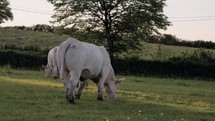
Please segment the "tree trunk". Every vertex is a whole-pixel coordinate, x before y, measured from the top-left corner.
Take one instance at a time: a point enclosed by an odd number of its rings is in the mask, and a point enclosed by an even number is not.
[[[108,46],[108,52],[111,60],[114,61],[114,45],[113,41],[114,42],[113,38],[111,34],[111,31],[112,27],[111,29],[112,25],[111,27],[112,22],[109,7],[105,6],[106,4],[103,2],[105,1],[101,2],[101,6],[103,6],[104,12],[104,18],[103,22],[105,30],[105,34],[106,34],[105,36],[107,40]]]
[[[109,50],[109,54],[111,61],[114,61],[115,57],[114,59],[114,49],[113,40],[111,36],[109,34],[109,37],[107,38]]]

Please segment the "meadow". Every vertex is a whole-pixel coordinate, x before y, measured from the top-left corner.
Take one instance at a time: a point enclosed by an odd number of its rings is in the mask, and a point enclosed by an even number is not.
[[[81,100],[76,100],[76,104],[70,104],[66,101],[62,83],[57,79],[48,78],[44,77],[43,71],[19,70],[14,70],[7,66],[0,68],[0,121],[79,121],[213,121],[215,118],[215,80],[185,79],[164,78],[146,77],[141,77],[117,75],[118,78],[125,77],[126,79],[118,88],[117,95],[117,99],[112,101],[107,99],[107,97],[103,91],[105,101],[96,101],[97,90],[96,85],[90,81],[88,87],[84,88]]]
[[[22,30],[1,29],[0,29],[0,51],[3,46],[8,45],[14,45],[18,47],[27,46],[32,46],[37,47],[41,49],[50,49],[56,46],[57,46],[68,38],[70,36],[62,35],[57,35],[53,33],[39,32],[28,31]],[[176,57],[181,56],[185,54],[192,54],[194,51],[200,49],[198,48],[187,47],[179,46],[174,46],[159,44],[154,44],[150,43],[142,42],[142,46],[141,50],[132,50],[128,53],[125,53],[120,56],[123,58],[127,58],[138,57],[139,59],[150,60],[156,60],[163,61],[167,60],[172,57]],[[211,49],[205,49],[209,51],[215,56],[215,50]],[[80,40],[83,41],[85,40]]]
[[[68,38],[68,36],[64,35],[59,36],[52,33],[41,32],[37,32],[21,30],[5,29],[0,29],[0,42],[1,42],[0,46],[15,44],[17,46],[33,46],[40,47],[42,49],[46,48],[50,48],[54,47],[58,45],[62,42]]]
[[[163,78],[136,76],[131,76],[117,75],[118,78],[125,77],[126,79],[118,88],[117,99],[112,101],[109,100],[103,91],[104,101],[97,101],[97,87],[93,82],[89,81],[89,86],[84,89],[81,99],[76,101],[75,105],[70,104],[66,101],[62,82],[57,79],[47,78],[46,79],[42,70],[38,71],[19,69],[12,69],[9,64],[8,65],[0,67],[0,121],[36,121],[40,120],[45,121],[123,121],[201,121],[213,121],[215,118],[215,79],[202,79]],[[41,49],[49,49],[58,45],[69,37],[65,35],[56,35],[52,33],[36,32],[20,30],[0,30],[0,50],[4,48],[7,45],[14,45],[17,47],[30,46],[37,47]],[[177,46],[170,46],[159,44],[144,43],[143,41],[142,50],[134,51],[121,55],[122,58],[127,58],[138,57],[139,59],[164,61],[170,58],[192,53],[200,48],[183,47]],[[215,50],[208,50],[211,51],[215,56]]]

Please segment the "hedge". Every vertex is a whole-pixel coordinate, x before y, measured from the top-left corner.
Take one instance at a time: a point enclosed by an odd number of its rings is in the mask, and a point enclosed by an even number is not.
[[[0,64],[1,66],[5,65],[9,65],[14,68],[24,68],[33,69],[41,67],[42,64],[46,64],[47,62],[47,55],[35,52],[29,51],[22,51],[6,50],[0,50]]]
[[[188,63],[180,61],[153,61],[147,60],[127,59],[116,59],[112,64],[116,74],[131,75],[135,75],[156,76],[166,76],[170,77],[174,76],[179,77],[195,77],[214,78],[215,80],[215,64],[206,64]],[[41,65],[47,63],[47,54],[43,54],[36,52],[24,51],[4,50],[0,50],[0,66],[7,65],[9,65],[14,68],[19,68],[36,69],[41,68]]]
[[[118,73],[126,75],[137,75],[154,76],[177,77],[196,77],[211,78],[215,78],[215,64],[207,64],[187,63],[181,62],[165,61],[161,61],[141,60],[132,60],[134,59],[120,60],[118,59],[112,63],[114,69],[116,73]]]

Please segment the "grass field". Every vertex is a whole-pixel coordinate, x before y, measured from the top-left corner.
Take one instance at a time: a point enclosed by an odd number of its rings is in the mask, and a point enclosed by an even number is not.
[[[61,35],[61,36],[51,33],[41,32],[37,32],[21,30],[2,29],[1,29],[0,30],[0,47],[1,45],[10,44],[15,44],[17,46],[37,46],[43,49],[48,47],[49,48],[55,47],[68,38],[69,37],[65,35]]]
[[[53,33],[37,32],[30,31],[20,30],[0,29],[0,47],[4,45],[10,44],[14,44],[14,42],[16,46],[36,46],[42,48],[42,49],[47,48],[51,48],[57,46],[68,38],[68,36],[64,35],[57,35]],[[143,42],[142,49],[141,51],[132,51],[128,54],[127,52],[124,56],[127,57],[131,57],[136,56],[140,58],[140,59],[151,60],[166,60],[170,58],[171,57],[177,56],[181,56],[183,52],[184,53],[192,53],[199,48],[184,47],[178,46],[174,46],[158,44],[154,44]],[[215,57],[215,50],[208,50],[212,52]]]
[[[62,83],[60,81],[49,78],[45,78],[42,71],[18,70],[14,70],[8,67],[6,68],[0,68],[0,121],[128,121],[126,120],[135,121],[214,121],[215,117],[215,80],[199,80],[159,78],[153,78],[125,76],[126,80],[120,85],[117,94],[117,99],[113,101],[108,100],[106,96],[104,96],[104,101],[96,101],[96,85],[90,82],[88,87],[84,90],[81,99],[76,101],[75,105],[68,103],[65,99]]]

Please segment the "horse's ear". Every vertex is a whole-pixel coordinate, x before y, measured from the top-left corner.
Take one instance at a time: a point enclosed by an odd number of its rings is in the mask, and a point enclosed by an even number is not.
[[[122,79],[117,79],[115,83],[118,84],[125,80],[125,78],[120,78]]]

